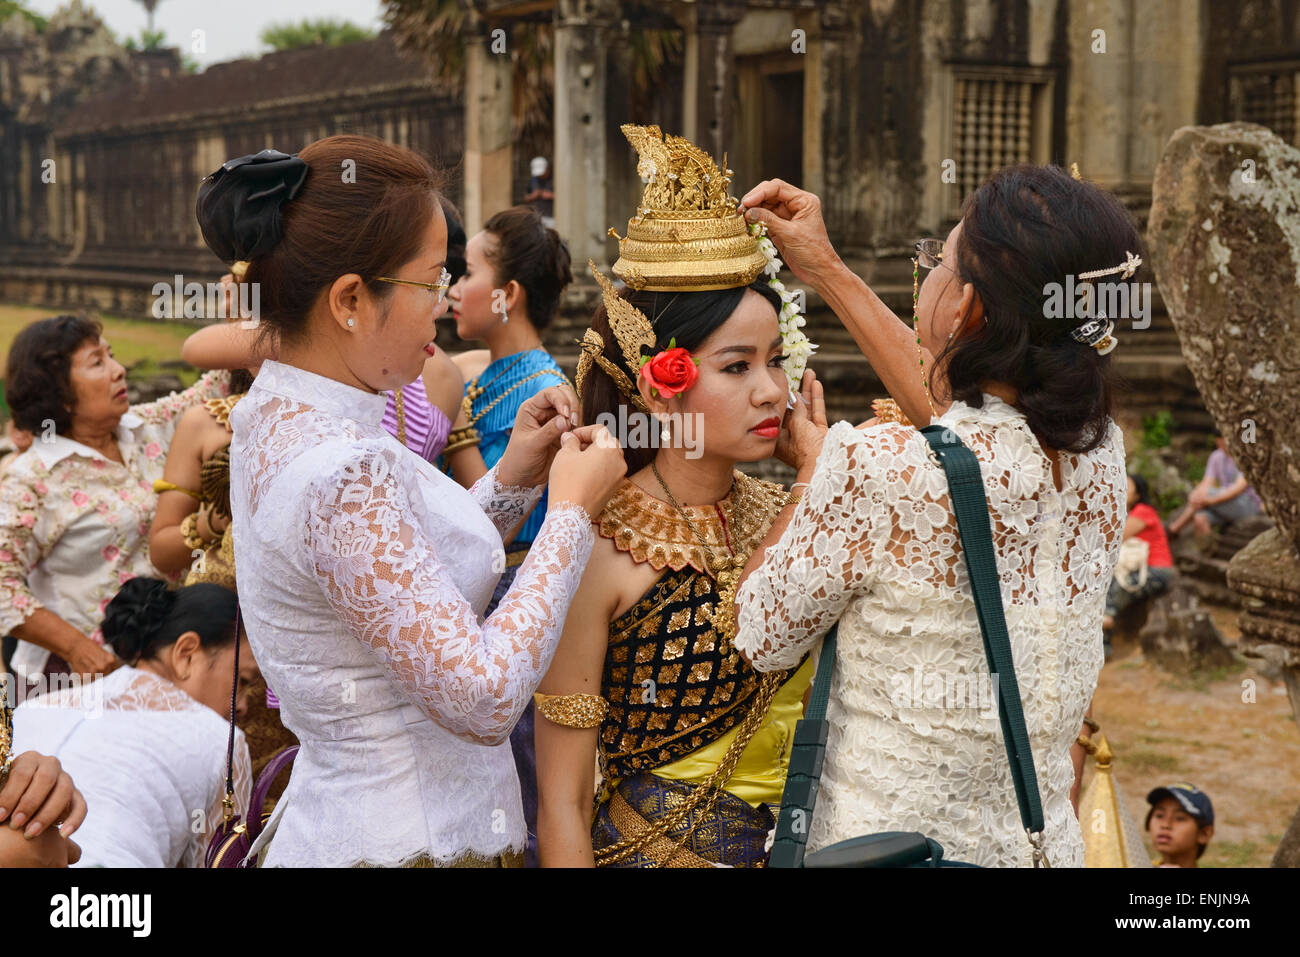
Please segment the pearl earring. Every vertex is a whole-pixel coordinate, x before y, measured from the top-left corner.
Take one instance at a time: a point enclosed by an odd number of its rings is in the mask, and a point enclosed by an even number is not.
[[[355,326],[355,318],[349,317],[347,320],[347,326],[351,328]]]
[[[672,439],[672,433],[667,420],[662,420],[662,427],[660,436],[662,444],[667,445],[671,443]]]
[[[508,321],[508,314],[507,312],[503,307],[502,312],[502,318],[501,320],[502,324],[506,324]]]

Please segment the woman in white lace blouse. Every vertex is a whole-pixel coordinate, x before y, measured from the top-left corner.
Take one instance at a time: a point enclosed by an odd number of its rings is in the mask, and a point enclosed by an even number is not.
[[[171,591],[161,579],[138,577],[126,582],[107,607],[102,627],[107,638],[128,663],[107,676],[84,684],[77,682],[28,700],[14,711],[15,741],[20,747],[55,755],[85,795],[88,813],[76,839],[82,848],[81,867],[201,867],[209,841],[222,817],[235,654],[237,608],[234,592],[208,582]],[[249,753],[242,731],[237,731],[233,758],[236,814],[247,812],[251,786]],[[256,679],[259,670],[243,636],[236,713],[245,712],[248,686]]]
[[[266,866],[497,866],[516,862],[526,838],[519,787],[508,736],[550,663],[566,613],[594,542],[591,522],[626,469],[618,445],[602,430],[576,428],[577,399],[567,387],[551,387],[521,407],[509,447],[497,465],[468,491],[404,449],[383,429],[384,393],[415,380],[432,352],[436,318],[444,311],[446,228],[433,171],[423,157],[364,136],[335,136],[313,143],[295,157],[269,152],[229,162],[200,187],[198,218],[208,244],[224,261],[249,260],[245,280],[260,289],[261,323],[278,338],[278,360],[264,363],[252,388],[232,412],[231,496],[238,589],[251,643],[268,683],[279,697],[283,722],[301,742],[290,782],[264,835]],[[538,500],[549,473],[552,503],[529,557],[494,615],[480,619],[504,565],[504,545]],[[359,170],[354,183],[339,177],[351,162]]]
[[[1122,436],[1110,417],[1110,361],[1101,332],[1044,305],[1049,284],[1126,262],[1140,240],[1130,217],[1115,197],[1054,167],[1018,167],[1000,171],[968,198],[962,219],[945,239],[918,243],[919,264],[930,269],[919,295],[914,334],[839,260],[828,242],[816,197],[776,180],[762,184],[743,199],[751,218],[764,221],[790,267],[832,306],[912,423],[936,421],[952,430],[979,458],[989,506],[1002,595],[1045,814],[1044,848],[1052,866],[1083,866],[1082,834],[1068,797],[1075,776],[1070,754],[1102,665],[1101,618],[1124,522],[1125,476]],[[940,842],[947,858],[990,866],[1028,866],[1033,858],[1020,818],[944,472],[921,435],[907,423],[826,426],[818,386],[811,379],[789,424],[806,490],[800,503],[784,510],[749,566],[738,596],[739,647],[760,671],[792,667],[838,621],[839,639],[828,714],[830,734],[808,849],[873,832],[920,831]]]

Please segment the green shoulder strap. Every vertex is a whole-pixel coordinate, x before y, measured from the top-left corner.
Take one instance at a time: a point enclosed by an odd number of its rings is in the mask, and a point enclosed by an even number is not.
[[[947,477],[991,677],[999,702],[999,716],[1023,826],[1031,836],[1042,832],[1044,823],[1040,796],[1004,614],[987,504],[978,459],[950,429],[932,424],[920,430],[938,457]]]

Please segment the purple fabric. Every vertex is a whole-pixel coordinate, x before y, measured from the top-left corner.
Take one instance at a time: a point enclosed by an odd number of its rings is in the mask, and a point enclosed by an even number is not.
[[[407,447],[427,461],[435,461],[445,447],[452,424],[445,414],[429,402],[422,378],[418,378],[402,389]],[[384,428],[396,438],[398,434],[398,427],[395,393],[389,393],[382,423]]]
[[[1240,472],[1231,456],[1225,450],[1215,449],[1210,455],[1207,463],[1205,475],[1211,479],[1220,490],[1227,488],[1237,481],[1240,476]],[[1240,496],[1249,500],[1257,507],[1262,508],[1262,503],[1254,489],[1249,484]]]

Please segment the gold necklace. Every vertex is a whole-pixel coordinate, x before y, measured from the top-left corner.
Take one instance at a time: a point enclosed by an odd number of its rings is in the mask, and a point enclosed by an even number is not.
[[[521,353],[516,360],[481,388],[478,384],[481,374],[475,377],[466,387],[465,395],[462,401],[462,408],[468,424],[472,425],[478,420],[473,418],[472,405],[487,389],[505,376],[526,357],[526,353]]]
[[[679,512],[715,566],[715,579],[717,587],[717,601],[710,621],[714,630],[728,641],[734,639],[737,628],[733,609],[740,576],[746,560],[737,557],[734,546],[727,544],[730,554],[726,560],[719,560],[715,552],[704,539],[686,511],[674,497],[652,459],[651,469],[659,484],[671,503]],[[736,519],[738,510],[733,499],[731,511],[731,527],[728,533],[730,542],[742,541]]]
[[[550,369],[542,370],[526,376],[510,387],[476,415],[473,411],[473,403],[492,385],[504,377],[525,358],[526,352],[508,367],[482,387],[478,386],[478,376],[467,385],[465,395],[462,401],[462,410],[468,427],[474,427],[505,398],[528,381],[546,375],[558,376],[565,384],[573,388],[572,383],[563,372]]]
[[[404,447],[406,446],[406,437],[403,390],[399,388],[395,392],[395,399],[397,423],[397,438],[400,444]]]

